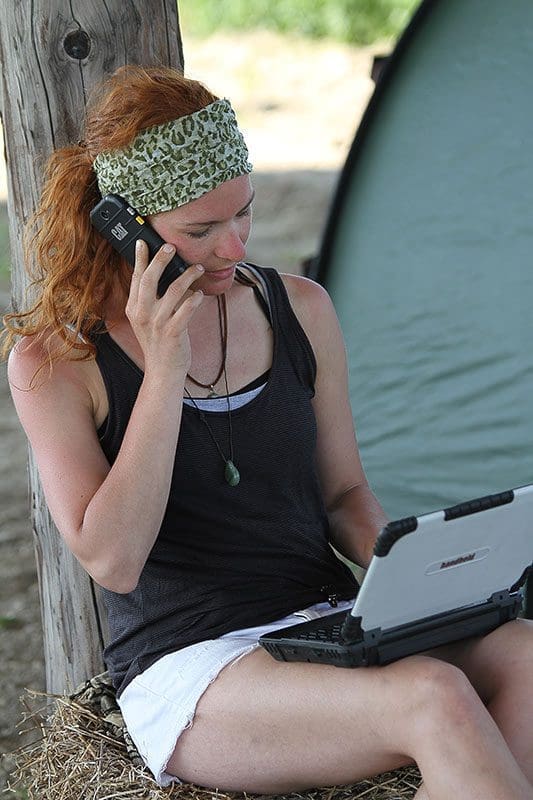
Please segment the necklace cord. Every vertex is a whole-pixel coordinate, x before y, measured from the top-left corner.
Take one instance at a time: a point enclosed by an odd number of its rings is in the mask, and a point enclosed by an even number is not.
[[[219,377],[223,373],[225,387],[227,408],[229,453],[229,458],[225,456],[207,420],[206,416],[195,400],[186,386],[184,388],[187,396],[197,411],[201,420],[206,427],[219,455],[224,463],[225,467],[224,474],[226,482],[231,486],[236,486],[240,480],[240,474],[233,460],[234,453],[233,444],[233,435],[231,405],[226,365],[226,360],[228,336],[228,321],[226,301],[224,295],[222,295],[222,301],[218,303],[220,331],[223,344],[223,360]],[[205,385],[191,379],[200,386],[213,389],[214,384]]]
[[[225,295],[217,296],[217,303],[219,328],[222,350],[222,360],[220,368],[216,377],[213,381],[205,384],[199,381],[187,373],[187,376],[192,383],[202,388],[209,389],[214,393],[214,388],[220,379],[225,369],[227,353],[228,327],[227,316],[227,307]]]
[[[229,393],[227,374],[226,366],[224,362],[224,369],[223,369],[225,385],[228,414],[229,445],[230,449],[230,459],[233,463],[233,437],[232,424],[231,405]]]

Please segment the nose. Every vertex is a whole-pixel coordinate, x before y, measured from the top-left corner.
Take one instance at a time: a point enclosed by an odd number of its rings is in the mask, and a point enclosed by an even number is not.
[[[238,262],[244,259],[246,254],[246,248],[247,234],[244,233],[239,226],[232,226],[221,234],[216,250],[216,255],[220,258],[225,260]]]

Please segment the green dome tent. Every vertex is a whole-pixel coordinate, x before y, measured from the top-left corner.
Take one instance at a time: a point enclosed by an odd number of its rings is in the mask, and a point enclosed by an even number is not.
[[[528,0],[424,0],[384,68],[355,138],[333,200],[314,276],[327,287],[335,303],[348,347],[351,399],[363,461],[371,484],[391,518],[431,511],[461,501],[533,482],[533,219],[531,205],[533,182],[533,4]]]

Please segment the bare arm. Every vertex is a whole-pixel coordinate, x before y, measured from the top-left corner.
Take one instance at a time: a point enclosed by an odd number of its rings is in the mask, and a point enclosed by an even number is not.
[[[187,324],[202,298],[186,290],[201,273],[193,266],[173,284],[161,300],[155,298],[155,285],[167,259],[146,270],[141,264],[132,282],[128,314],[143,349],[145,364],[144,378],[117,458],[111,468],[99,444],[94,418],[94,402],[88,377],[92,365],[72,361],[55,364],[50,377],[45,368],[32,389],[31,379],[42,360],[42,349],[37,342],[23,341],[11,352],[8,374],[15,406],[35,455],[47,502],[54,521],[74,555],[98,583],[115,591],[126,592],[134,588],[160,528],[168,497],[181,418],[181,396],[190,358]]]
[[[376,536],[387,521],[386,515],[369,487],[360,459],[349,401],[345,347],[336,315],[329,296],[319,285],[306,279],[293,276],[283,276],[291,301],[299,319],[313,347],[317,363],[317,376],[315,388],[314,408],[318,426],[317,455],[317,466],[330,523],[331,543],[341,554],[363,567],[368,566]]]

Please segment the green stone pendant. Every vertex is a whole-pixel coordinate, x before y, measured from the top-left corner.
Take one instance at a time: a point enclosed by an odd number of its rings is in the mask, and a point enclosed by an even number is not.
[[[238,470],[231,460],[227,460],[225,466],[224,474],[226,482],[232,487],[238,485],[240,481],[240,474]]]

